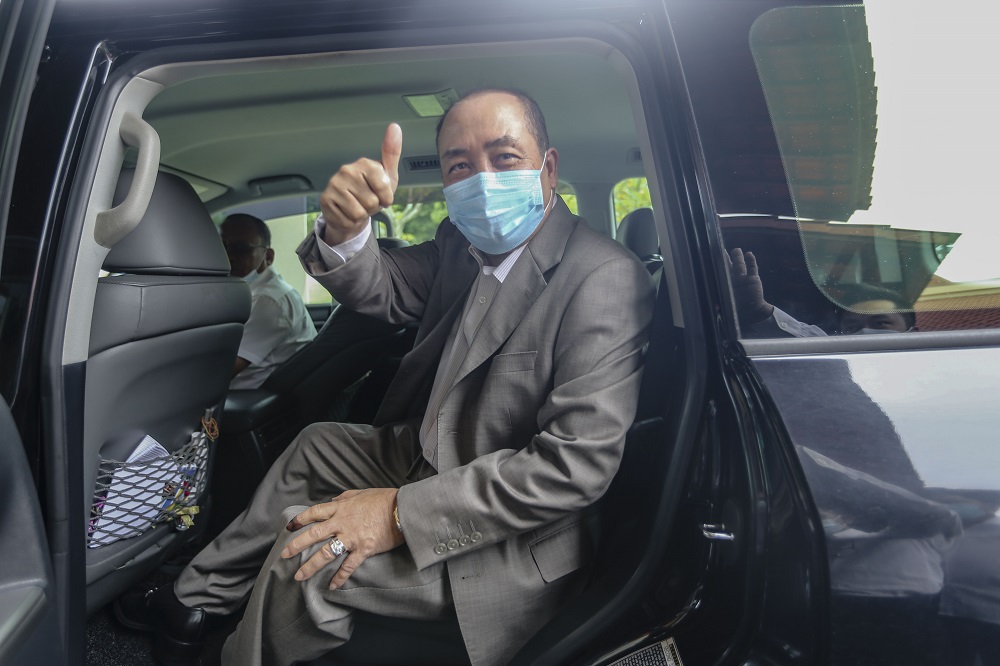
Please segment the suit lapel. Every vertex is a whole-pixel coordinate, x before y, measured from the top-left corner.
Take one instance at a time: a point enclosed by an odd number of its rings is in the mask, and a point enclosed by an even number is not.
[[[574,218],[560,197],[548,218],[535,236],[528,244],[523,255],[519,258],[499,290],[496,300],[490,308],[470,346],[469,351],[453,385],[457,385],[463,378],[493,355],[508,339],[547,284],[545,274],[561,260],[569,236],[573,228]]]
[[[479,265],[469,252],[467,242],[457,232],[454,236],[460,240],[448,248],[448,257],[443,259],[442,266],[448,273],[439,280],[438,288],[440,296],[431,300],[424,314],[424,322],[434,322],[431,326],[421,326],[412,351],[405,355],[373,422],[378,425],[420,415],[430,390],[442,352],[455,322],[464,310],[464,305],[479,269]]]

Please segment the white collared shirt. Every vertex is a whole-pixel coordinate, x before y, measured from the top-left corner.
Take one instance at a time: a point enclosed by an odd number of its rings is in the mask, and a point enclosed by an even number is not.
[[[250,362],[249,366],[232,378],[230,389],[245,389],[258,388],[276,367],[287,360],[316,336],[316,329],[298,292],[282,278],[270,265],[250,284],[251,298],[251,314],[244,327],[244,332],[237,355]]]

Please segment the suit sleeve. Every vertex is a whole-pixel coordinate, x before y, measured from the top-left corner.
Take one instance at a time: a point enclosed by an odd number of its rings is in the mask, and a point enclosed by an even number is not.
[[[633,258],[621,256],[602,264],[583,279],[554,326],[559,326],[554,349],[553,386],[537,415],[539,430],[523,450],[504,449],[481,457],[466,465],[400,488],[398,504],[407,544],[419,569],[454,555],[498,542],[538,527],[592,504],[604,494],[619,466],[627,430],[634,419],[642,370],[643,355],[653,308],[653,290],[648,274]],[[482,536],[475,544],[456,551],[435,552],[434,546],[443,534],[456,534],[456,525],[473,526]]]
[[[336,300],[351,309],[391,323],[406,323],[420,320],[438,269],[442,228],[450,225],[441,224],[435,239],[418,245],[387,250],[379,247],[373,235],[369,236],[363,248],[343,264],[330,268],[323,259],[315,234],[311,232],[296,250],[304,270],[326,288]]]

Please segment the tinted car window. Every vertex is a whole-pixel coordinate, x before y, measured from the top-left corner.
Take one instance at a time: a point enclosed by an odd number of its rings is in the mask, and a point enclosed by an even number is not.
[[[961,22],[963,9],[929,23],[921,11],[891,12],[887,1],[849,7],[784,7],[759,15],[749,31],[749,42],[780,159],[761,162],[758,168],[787,183],[790,210],[735,210],[720,217],[726,246],[755,253],[767,300],[796,319],[833,334],[970,329],[1000,326],[1000,271],[991,252],[1000,234],[989,215],[991,161],[1000,146],[1000,132],[991,116],[991,65],[996,59],[996,41],[976,33],[975,21]]]

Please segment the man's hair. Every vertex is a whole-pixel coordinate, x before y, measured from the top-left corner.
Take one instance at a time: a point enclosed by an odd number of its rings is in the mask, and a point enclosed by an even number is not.
[[[549,147],[549,141],[544,117],[538,104],[532,97],[523,91],[514,88],[494,87],[484,87],[472,90],[463,95],[455,102],[449,108],[439,120],[436,129],[436,145],[439,140],[441,130],[447,117],[453,109],[466,100],[483,94],[496,93],[505,93],[517,98],[522,107],[528,128],[537,143],[540,153],[544,155]]]
[[[898,292],[884,287],[873,285],[862,285],[858,284],[844,289],[843,295],[839,300],[836,316],[838,322],[848,311],[855,312],[854,306],[863,302],[880,300],[889,301],[896,309],[889,311],[900,314],[908,327],[913,328],[916,324],[916,315],[912,307]],[[874,312],[865,312],[862,314],[879,314]]]
[[[263,244],[267,247],[271,247],[271,233],[266,223],[261,219],[255,216],[244,213],[236,213],[228,216],[223,220],[222,224],[230,223],[243,224],[249,224],[253,226],[262,240]]]

